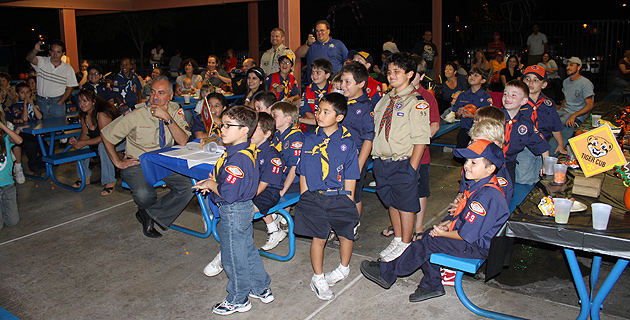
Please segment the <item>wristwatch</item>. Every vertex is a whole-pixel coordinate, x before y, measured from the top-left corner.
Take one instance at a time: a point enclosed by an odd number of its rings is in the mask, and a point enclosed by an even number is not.
[[[167,126],[172,124],[173,122],[174,124],[174,120],[175,119],[171,118],[168,120],[164,121]]]

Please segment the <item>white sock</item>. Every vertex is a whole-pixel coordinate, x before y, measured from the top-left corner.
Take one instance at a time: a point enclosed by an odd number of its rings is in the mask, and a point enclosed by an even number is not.
[[[397,242],[402,242],[402,237],[394,237],[394,241]]]
[[[266,224],[267,230],[268,232],[266,233],[273,233],[278,231],[279,230],[277,224],[273,221],[270,223]]]
[[[347,275],[349,272],[349,264],[348,266],[344,266],[340,263],[339,267],[337,268],[345,275]]]
[[[323,273],[321,274],[314,274],[313,277],[315,279],[324,279],[324,275]]]

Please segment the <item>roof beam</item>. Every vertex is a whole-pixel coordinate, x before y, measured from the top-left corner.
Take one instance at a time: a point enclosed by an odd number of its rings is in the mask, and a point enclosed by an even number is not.
[[[129,11],[133,9],[134,0],[65,0],[61,1],[57,0],[19,0],[15,1],[0,2],[0,6],[9,7],[45,8],[58,9],[92,10],[121,11]]]
[[[240,3],[247,2],[257,2],[261,0],[250,0],[246,1],[240,0],[186,0],[182,1],[164,0],[131,0],[133,4],[133,11],[168,9],[197,6],[215,5],[222,4]]]

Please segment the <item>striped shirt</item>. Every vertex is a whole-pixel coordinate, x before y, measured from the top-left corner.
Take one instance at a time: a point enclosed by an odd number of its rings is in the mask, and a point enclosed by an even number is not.
[[[62,96],[64,94],[67,87],[74,87],[78,86],[74,70],[68,63],[62,62],[57,68],[52,64],[49,57],[38,56],[37,59],[38,60],[37,65],[31,64],[37,73],[37,92],[40,97],[50,98]]]

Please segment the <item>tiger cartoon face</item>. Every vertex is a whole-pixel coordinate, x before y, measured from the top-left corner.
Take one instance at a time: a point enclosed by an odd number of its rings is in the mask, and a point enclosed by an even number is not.
[[[587,141],[588,141],[587,147],[593,157],[597,158],[602,157],[606,155],[613,147],[611,143],[605,139],[601,137],[597,136],[590,136]]]

